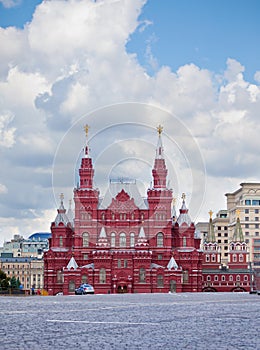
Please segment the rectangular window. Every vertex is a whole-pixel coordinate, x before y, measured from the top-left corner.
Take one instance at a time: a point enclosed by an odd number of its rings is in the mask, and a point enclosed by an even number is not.
[[[258,214],[259,213],[259,209],[255,209],[255,214]]]
[[[249,228],[249,224],[245,224],[245,228]]]
[[[259,236],[259,232],[255,232],[255,236]]]
[[[244,241],[248,244],[249,243],[249,239],[247,239]]]
[[[249,221],[249,217],[245,217],[245,221]]]
[[[217,243],[221,243],[221,239],[220,238],[217,242]]]
[[[259,221],[259,217],[255,217],[255,221]]]
[[[259,228],[259,224],[255,224],[255,228],[259,229],[257,228]]]
[[[221,226],[218,226],[218,230],[221,230]]]
[[[118,268],[121,268],[121,260],[119,258],[118,263]]]
[[[260,200],[252,200],[252,205],[260,205]]]
[[[251,200],[245,200],[245,205],[251,205]]]
[[[221,237],[221,233],[218,233],[218,237]]]
[[[245,232],[245,236],[249,236],[249,232]]]
[[[245,209],[245,214],[248,214],[249,213],[249,209]]]
[[[228,233],[226,233],[225,232],[224,237],[228,237]]]
[[[88,260],[88,254],[84,254],[83,257],[84,260]]]
[[[126,259],[124,259],[124,268],[127,268],[128,266],[128,260]]]
[[[224,243],[228,243],[228,239],[227,241],[225,238]]]

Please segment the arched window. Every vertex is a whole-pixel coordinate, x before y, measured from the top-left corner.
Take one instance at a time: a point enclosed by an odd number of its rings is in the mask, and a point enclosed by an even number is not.
[[[239,262],[243,262],[244,258],[243,260],[243,254],[239,254]]]
[[[185,237],[183,237],[183,247],[186,247],[187,245],[187,238]]]
[[[236,281],[240,281],[240,275],[237,275],[236,277]]]
[[[69,292],[73,292],[74,294],[75,290],[75,284],[74,280],[70,280],[69,283]]]
[[[115,234],[113,231],[111,234],[111,247],[115,247]]]
[[[207,277],[207,281],[211,281],[211,276],[209,274]]]
[[[57,271],[57,283],[63,283],[63,276],[62,271]]]
[[[236,254],[233,254],[233,262],[237,262],[237,258]]]
[[[229,281],[233,282],[231,281],[233,281],[233,276],[231,274],[229,277]]]
[[[59,238],[59,246],[62,247],[63,247],[63,238],[61,235]]]
[[[139,282],[141,283],[145,283],[145,281],[146,273],[144,268],[140,268],[139,273]]]
[[[214,275],[214,281],[218,281],[218,275]]]
[[[159,274],[157,277],[157,287],[163,287],[164,286],[163,275]]]
[[[223,280],[221,281],[225,281],[225,275],[222,275],[221,279]]]
[[[120,242],[119,243],[120,247],[126,247],[126,235],[123,231],[121,234],[120,232]]]
[[[105,268],[101,268],[99,274],[99,281],[101,284],[105,284],[106,282],[106,272]]]
[[[86,275],[82,275],[82,280],[81,278],[82,284],[84,283],[87,283],[88,281],[88,276]]]
[[[215,262],[216,260],[216,255],[214,254],[212,254],[212,262]]]
[[[132,233],[130,233],[130,247],[134,247],[135,243],[135,235],[132,231]]]
[[[206,262],[209,262],[210,260],[210,258],[208,254],[206,256]]]
[[[248,276],[246,275],[244,275],[244,281],[248,281]]]
[[[83,247],[88,247],[89,245],[89,234],[86,232],[85,231],[82,235],[83,242],[82,240]]]
[[[183,283],[188,283],[189,279],[189,274],[187,270],[186,270],[184,271],[183,272]]]
[[[157,235],[157,247],[163,247],[163,233],[161,232],[160,231]]]

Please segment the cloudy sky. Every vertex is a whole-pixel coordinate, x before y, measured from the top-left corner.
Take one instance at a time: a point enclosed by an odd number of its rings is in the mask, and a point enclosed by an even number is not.
[[[151,173],[157,140],[156,127],[160,122],[164,127],[163,139],[170,183],[178,204],[182,192],[186,193],[193,220],[207,220],[209,208],[215,212],[225,207],[225,193],[235,191],[242,181],[260,181],[260,129],[259,122],[260,100],[260,2],[256,0],[220,0],[216,1],[198,0],[65,0],[0,0],[0,157],[1,162],[0,181],[0,245],[18,232],[27,238],[32,232],[49,231],[50,223],[54,218],[60,192],[64,192],[66,207],[78,180],[77,171],[85,140],[83,125],[90,124],[89,142],[96,171],[95,184],[103,195],[109,178],[122,177],[136,178],[143,196],[151,182]]]

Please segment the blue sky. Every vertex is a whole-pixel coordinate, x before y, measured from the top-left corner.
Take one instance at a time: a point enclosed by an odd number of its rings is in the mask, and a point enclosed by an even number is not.
[[[225,68],[226,61],[228,57],[237,59],[245,68],[245,77],[253,82],[255,71],[259,69],[260,55],[260,0],[254,0],[180,0],[149,0],[145,5],[139,20],[144,21],[146,20],[152,22],[142,31],[143,25],[132,35],[127,47],[128,51],[137,54],[139,61],[151,75],[159,66],[168,65],[175,71],[183,64],[192,62],[200,67],[222,73]],[[3,2],[9,0],[3,0],[0,4],[0,24],[4,29],[8,26],[14,26],[21,28],[30,21],[37,5],[43,1],[39,0],[13,0],[18,5],[10,7],[4,7]],[[154,57],[155,64],[151,65],[149,55]]]
[[[135,178],[140,182],[144,197],[151,180],[151,170],[157,138],[156,127],[159,123],[164,125],[163,137],[169,174],[175,197],[180,199],[184,191],[194,221],[207,220],[209,208],[216,212],[226,206],[224,193],[237,190],[241,182],[254,181],[259,182],[260,166],[260,126],[259,122],[260,100],[260,0],[250,0],[52,0],[43,2],[31,0],[0,0],[0,159],[1,163],[0,182],[0,240],[10,239],[15,232],[28,236],[36,231],[48,231],[55,214],[60,192],[65,194],[65,205],[71,199],[80,151],[85,141],[83,127],[86,123],[91,125],[90,133],[95,167],[95,184],[103,194],[106,189],[108,174]]]

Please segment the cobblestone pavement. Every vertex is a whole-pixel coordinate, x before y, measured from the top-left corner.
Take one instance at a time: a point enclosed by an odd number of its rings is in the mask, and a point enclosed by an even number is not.
[[[181,349],[256,350],[260,350],[260,296],[246,293],[186,293],[184,294],[144,294],[65,296],[46,297],[42,296],[16,297],[0,297],[0,349],[28,350],[63,349],[109,350],[120,349]]]

